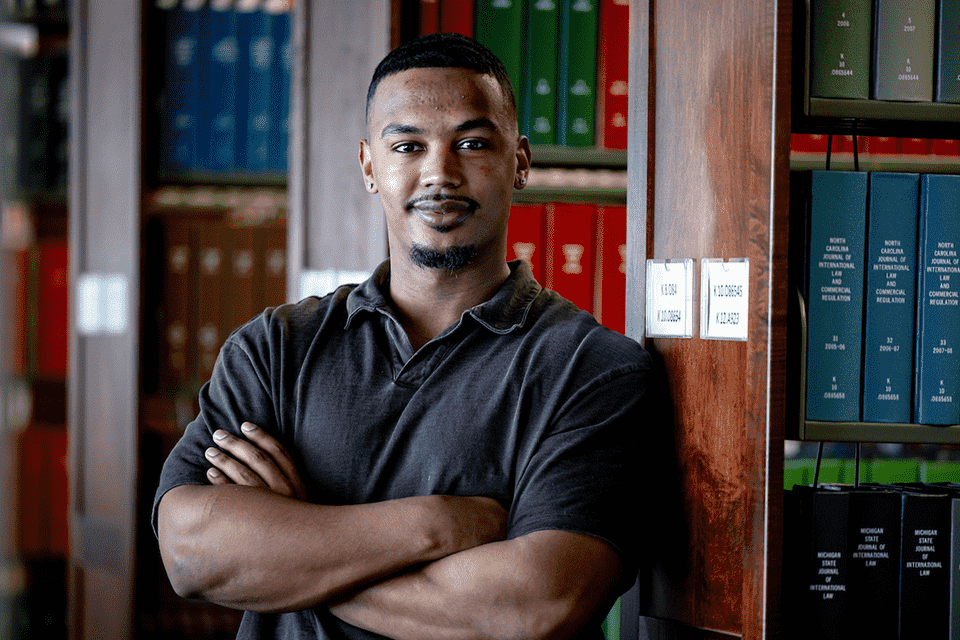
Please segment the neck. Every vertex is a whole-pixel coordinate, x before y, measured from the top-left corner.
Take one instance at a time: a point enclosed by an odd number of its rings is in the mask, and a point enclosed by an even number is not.
[[[440,269],[422,268],[405,257],[393,257],[391,261],[390,296],[413,348],[417,349],[458,320],[464,311],[490,299],[510,274],[510,270],[504,259],[469,265],[453,273]]]

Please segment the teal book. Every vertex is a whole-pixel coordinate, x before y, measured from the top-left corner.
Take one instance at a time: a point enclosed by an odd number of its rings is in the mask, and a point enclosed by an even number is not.
[[[560,40],[558,92],[558,145],[586,147],[595,145],[598,34],[599,14],[597,0],[563,0],[560,5]]]
[[[901,101],[932,101],[934,89],[934,69],[936,26],[936,0],[915,0],[911,2],[900,0],[876,0],[873,48],[873,86],[872,97],[878,100]]]
[[[528,136],[533,144],[553,145],[557,143],[557,101],[559,18],[558,0],[531,0],[527,6],[527,24],[524,57],[524,70],[522,96],[521,133]]]
[[[524,3],[520,0],[476,0],[476,39],[494,53],[504,64],[519,102],[522,97],[523,39],[524,13]],[[518,114],[523,113],[523,105],[518,103]]]
[[[807,267],[808,279],[808,336],[806,370],[806,419],[811,420],[855,422],[860,420],[866,214],[868,173],[859,172],[815,171],[810,173],[809,238]]]
[[[237,15],[238,52],[236,163],[240,169],[251,172],[260,172],[268,169],[269,157],[270,130],[273,124],[270,111],[271,73],[276,47],[271,27],[272,15],[265,10],[263,0],[239,0],[236,5]]]
[[[231,0],[210,0],[201,12],[201,24],[199,44],[200,108],[200,120],[198,131],[199,164],[202,170],[220,172],[233,170],[236,166],[235,157],[237,129],[237,88],[239,53],[237,38],[236,13],[233,9]]]
[[[938,15],[937,62],[937,76],[935,100],[939,102],[954,103],[960,103],[960,0],[939,0]]]
[[[268,171],[285,174],[288,168],[290,97],[291,92],[292,60],[291,19],[292,11],[290,0],[284,0],[277,2],[271,0],[267,2],[266,9],[271,15],[271,32],[275,46],[271,67],[270,88],[270,110],[271,126],[268,146],[269,150]]]
[[[871,49],[873,0],[811,0],[810,95],[815,97],[853,99],[868,99],[870,92]]]
[[[912,415],[914,324],[916,307],[917,245],[919,201],[919,174],[870,173],[869,186],[865,310],[863,401],[863,422],[910,423]]]
[[[915,421],[921,424],[954,425],[960,423],[960,252],[960,175],[923,175],[921,179],[918,295],[915,388]]]

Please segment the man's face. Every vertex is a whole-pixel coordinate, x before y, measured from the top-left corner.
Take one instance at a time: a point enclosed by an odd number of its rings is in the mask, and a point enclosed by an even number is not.
[[[368,191],[380,194],[385,211],[391,254],[410,258],[421,266],[455,270],[467,262],[505,260],[505,236],[513,189],[529,168],[529,146],[525,138],[518,138],[516,121],[507,106],[499,85],[493,77],[458,68],[411,69],[382,79],[375,93],[368,125],[368,140],[361,142],[360,159]]]

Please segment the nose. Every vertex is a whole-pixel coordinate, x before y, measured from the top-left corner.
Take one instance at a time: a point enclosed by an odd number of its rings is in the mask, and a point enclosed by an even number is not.
[[[463,179],[461,160],[456,150],[441,146],[433,146],[425,155],[421,175],[421,186],[429,188],[459,187],[462,183]]]

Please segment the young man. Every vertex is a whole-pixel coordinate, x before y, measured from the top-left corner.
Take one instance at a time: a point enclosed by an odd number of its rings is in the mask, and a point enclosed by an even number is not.
[[[368,138],[360,143],[360,164],[368,191],[383,200],[391,258],[367,282],[265,312],[229,337],[200,400],[201,410],[165,464],[154,512],[164,564],[178,593],[247,610],[239,637],[394,638],[599,637],[599,624],[617,596],[632,584],[640,561],[622,510],[636,497],[643,467],[640,430],[650,428],[650,357],[635,342],[599,326],[592,317],[537,284],[524,263],[506,263],[506,233],[513,189],[523,188],[530,166],[530,146],[518,132],[514,94],[501,62],[471,39],[448,35],[423,37],[390,53],[378,67],[368,92]]]

